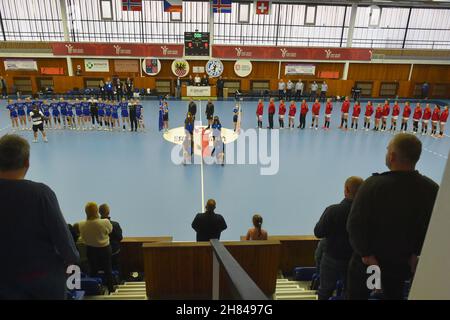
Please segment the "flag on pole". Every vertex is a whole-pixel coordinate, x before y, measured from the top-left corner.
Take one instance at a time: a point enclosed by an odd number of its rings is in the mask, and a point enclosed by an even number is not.
[[[164,125],[163,122],[163,103],[162,98],[159,103],[159,131],[161,131],[162,130]]]
[[[122,0],[122,10],[125,11],[142,11],[142,0]]]
[[[164,0],[164,12],[182,12],[182,0]]]
[[[271,1],[267,0],[258,0],[254,2],[255,12],[258,15],[269,15],[270,13],[270,11]]]
[[[232,4],[232,0],[213,0],[213,12],[216,13],[231,13]]]

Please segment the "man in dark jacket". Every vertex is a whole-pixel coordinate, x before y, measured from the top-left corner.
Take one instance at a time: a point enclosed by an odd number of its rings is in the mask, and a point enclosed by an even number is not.
[[[190,101],[188,107],[188,112],[191,113],[192,116],[195,121],[195,118],[197,110],[197,106],[195,102],[194,102],[192,98],[190,98]]]
[[[353,251],[349,242],[348,235],[346,228],[347,220],[351,208],[352,202],[359,188],[363,182],[363,178],[352,176],[345,181],[344,190],[344,194],[345,198],[338,204],[333,205],[326,208],[319,221],[316,225],[314,231],[316,237],[326,239],[327,243],[320,261],[320,283],[318,295],[320,300],[328,300],[335,289],[337,280],[344,280],[345,282],[348,264]]]
[[[219,98],[223,98],[224,81],[222,78],[222,76],[220,76],[216,83],[217,93],[217,97]]]
[[[207,129],[209,129],[213,122],[214,112],[214,105],[211,100],[210,98],[206,106],[206,110],[205,111],[206,117],[208,121],[208,125]]]
[[[119,223],[115,221],[111,221],[110,214],[110,210],[108,204],[103,204],[99,206],[99,212],[101,216],[101,219],[109,219],[113,227],[112,231],[109,235],[112,254],[112,259],[111,257],[112,265],[112,270],[119,270],[120,268],[119,260],[120,250],[120,244],[123,238],[122,234],[122,230]]]
[[[381,281],[381,288],[385,299],[403,299],[404,283],[414,273],[426,233],[438,190],[438,185],[427,177],[420,174],[415,168],[421,154],[422,146],[421,141],[413,135],[404,133],[399,133],[389,143],[386,156],[386,164],[390,171],[380,174],[375,174],[364,182],[354,200],[347,224],[350,242],[354,251],[349,266],[346,292],[349,299],[367,299],[371,289],[379,289],[377,278]]]
[[[129,117],[130,119],[131,131],[133,131],[137,132],[137,110],[136,103],[135,101],[129,104]]]
[[[216,214],[214,211],[216,207],[216,201],[210,198],[207,202],[205,209],[206,209],[205,213],[198,213],[192,223],[192,228],[197,232],[196,239],[198,241],[208,241],[212,239],[220,239],[221,232],[228,228],[224,219],[221,214]]]

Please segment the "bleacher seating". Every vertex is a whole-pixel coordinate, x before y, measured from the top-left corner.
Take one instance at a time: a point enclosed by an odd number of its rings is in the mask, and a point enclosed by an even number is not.
[[[296,267],[294,270],[294,279],[298,281],[311,281],[313,280],[313,276],[316,272],[317,271],[315,267]]]

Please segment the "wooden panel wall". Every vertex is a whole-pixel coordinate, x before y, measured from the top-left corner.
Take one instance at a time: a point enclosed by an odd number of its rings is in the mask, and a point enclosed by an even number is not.
[[[374,64],[356,63],[350,65],[348,73],[348,79],[353,80],[382,80],[387,81],[394,80],[392,81],[408,80],[410,68],[410,64]]]
[[[144,252],[145,274],[147,294],[150,299],[212,299],[212,248],[208,242],[177,242],[175,243],[165,243],[145,244],[143,248]],[[277,273],[279,261],[280,245],[279,241],[247,241],[243,242],[223,242],[232,255],[266,295],[271,296],[275,291]],[[220,286],[220,293],[221,299],[231,298],[229,289],[224,272],[221,269]]]
[[[126,237],[121,241],[120,262],[121,270],[122,274],[126,276],[133,272],[144,272],[144,262],[142,246],[144,243],[167,242],[171,242],[174,238],[170,236],[162,236],[160,237]]]

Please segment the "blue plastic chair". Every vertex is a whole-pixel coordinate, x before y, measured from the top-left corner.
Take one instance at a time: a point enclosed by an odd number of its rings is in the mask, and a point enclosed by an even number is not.
[[[294,279],[298,281],[311,281],[313,280],[313,276],[316,272],[316,267],[297,267],[295,268],[294,269]]]

